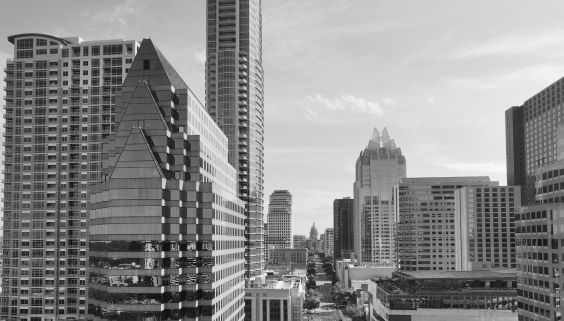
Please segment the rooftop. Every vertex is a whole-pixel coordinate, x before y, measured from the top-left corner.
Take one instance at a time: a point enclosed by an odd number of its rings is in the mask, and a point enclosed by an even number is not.
[[[400,183],[448,183],[469,182],[484,182],[493,183],[488,176],[469,176],[467,177],[415,177],[401,178]]]
[[[493,271],[403,271],[395,273],[395,276],[405,280],[418,280],[422,279],[431,280],[478,280],[482,281],[493,280],[516,280],[517,276],[516,270],[497,270]]]

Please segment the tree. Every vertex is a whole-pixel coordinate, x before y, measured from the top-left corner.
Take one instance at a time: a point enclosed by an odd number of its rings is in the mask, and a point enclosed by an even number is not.
[[[307,274],[310,275],[315,275],[316,273],[316,269],[314,268],[308,268],[307,270]]]
[[[347,317],[352,319],[352,321],[364,321],[365,319],[365,314],[364,309],[355,305],[348,305],[343,312],[343,314]]]
[[[336,283],[331,290],[330,294],[331,293],[333,301],[336,305],[341,305],[356,304],[356,293],[353,288],[348,288],[343,286],[339,283]]]
[[[308,270],[310,268],[314,268],[315,270],[316,264],[314,261],[308,261],[307,266]]]
[[[333,257],[331,256],[325,256],[322,260],[323,263],[329,262],[333,262]]]
[[[308,280],[305,285],[306,286],[306,290],[315,289],[317,288],[316,282],[315,279],[316,279],[315,275],[311,274],[308,276]]]
[[[308,310],[309,313],[311,313],[311,310],[318,308],[320,306],[320,302],[318,299],[310,297],[309,297],[304,300],[303,307],[304,309]]]
[[[329,271],[327,270],[332,271],[333,269],[333,264],[332,264],[328,262],[327,262],[323,264],[322,267],[325,271]]]
[[[333,271],[334,273],[332,276],[332,284],[333,286],[337,284],[339,282],[340,282],[339,276]]]
[[[325,253],[321,252],[319,253],[319,257],[323,259],[325,257]]]

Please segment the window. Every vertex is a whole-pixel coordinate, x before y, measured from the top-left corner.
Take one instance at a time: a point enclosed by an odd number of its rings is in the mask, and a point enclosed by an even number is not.
[[[36,55],[46,55],[47,53],[47,49],[37,49],[36,51]]]
[[[125,61],[126,64],[131,64],[133,59],[131,58],[127,58]]]
[[[83,70],[83,75],[86,76],[88,75],[88,70]],[[87,63],[86,60],[85,62]]]
[[[58,54],[58,48],[51,48],[50,50],[50,54],[56,54],[54,55]]]
[[[33,39],[31,38],[27,38],[29,39],[21,39],[17,41],[17,49],[28,49],[33,48]]]
[[[145,70],[150,69],[150,60],[143,60],[143,69]]]
[[[83,66],[88,66],[89,64],[90,63],[86,60],[84,61],[83,62]]]
[[[100,46],[92,46],[92,56],[99,56],[100,54]]]
[[[29,58],[33,58],[33,50],[17,50],[17,58],[20,59]]]
[[[111,55],[122,54],[123,52],[123,45],[104,45],[103,48],[103,54],[106,55]]]
[[[36,39],[36,46],[47,46],[47,40],[43,39]]]

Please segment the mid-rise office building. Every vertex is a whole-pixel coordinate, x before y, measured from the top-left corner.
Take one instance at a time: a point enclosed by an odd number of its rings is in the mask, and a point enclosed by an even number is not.
[[[301,277],[289,275],[284,275],[280,278],[276,279],[268,279],[263,287],[255,288],[250,288],[246,289],[245,304],[245,321],[275,321],[279,320],[298,321],[302,321],[303,313],[302,307],[305,296],[305,286]]]
[[[462,271],[483,270],[493,268],[516,269],[515,244],[515,236],[514,215],[519,212],[521,191],[519,186],[480,187],[470,186],[455,190],[455,213],[454,217],[455,227],[454,233],[455,249],[455,270]],[[492,244],[497,245],[492,248]]]
[[[552,164],[557,161],[556,150],[556,128],[564,123],[564,112],[562,102],[564,90],[564,78],[562,78],[525,101],[523,105],[509,108],[505,113],[506,137],[507,179],[507,185],[521,185],[522,205],[533,205],[535,201],[535,172],[538,168]]]
[[[278,249],[289,248],[293,248],[293,225],[292,202],[292,196],[290,192],[286,190],[275,190],[270,196],[269,208],[267,217],[268,227],[268,235],[265,243],[270,248]]]
[[[296,248],[305,248],[306,246],[306,236],[304,235],[293,235],[293,247]]]
[[[114,131],[115,95],[127,74],[139,46],[135,40],[112,40],[86,41],[78,37],[61,38],[37,33],[26,33],[8,37],[8,41],[14,45],[14,58],[8,59],[5,70],[5,126],[3,259],[1,309],[2,320],[51,320],[82,319],[86,317],[88,292],[87,285],[90,187],[101,179],[102,141]]]
[[[406,177],[406,160],[401,151],[390,137],[385,127],[381,136],[377,129],[373,130],[373,135],[365,149],[361,152],[356,164],[356,179],[354,185],[354,251],[359,263],[377,266],[390,266],[394,264],[395,250],[395,235],[394,228],[395,224],[394,203],[392,192],[394,186],[401,178]]]
[[[207,111],[229,139],[229,162],[238,170],[238,196],[246,202],[247,227],[246,232],[247,241],[246,262],[247,278],[251,279],[261,274],[264,267],[263,249],[264,166],[264,93],[262,59],[262,17],[260,0],[207,0],[206,93],[206,105]]]
[[[374,278],[368,284],[368,290],[369,316],[370,320],[381,320],[388,321],[401,320],[424,321],[430,320],[443,321],[459,320],[472,321],[492,320],[501,321],[513,321],[517,320],[516,312],[517,308],[516,271],[473,271],[469,272],[451,271],[440,271],[394,272],[392,278]]]
[[[326,228],[324,235],[324,252],[326,256],[333,256],[334,248],[334,229],[332,228]]]
[[[284,265],[289,266],[293,269],[297,268],[300,269],[305,269],[308,257],[308,249],[303,248],[301,249],[274,249],[270,251],[270,260],[273,265]]]
[[[91,189],[89,299],[89,318],[96,320],[175,320],[181,319],[242,320],[244,312],[244,259],[245,203],[237,197],[237,171],[228,162],[228,140],[168,61],[149,39],[145,38],[116,99],[116,132],[104,143],[103,174],[102,181]]]
[[[456,220],[455,191],[466,186],[486,187],[491,186],[497,186],[499,182],[493,182],[487,177],[423,177],[419,178],[402,178],[394,188],[396,202],[397,224],[397,265],[399,269],[408,271],[431,270],[456,270],[456,238],[460,236],[456,234]]]
[[[333,200],[333,215],[334,237],[334,259],[337,260],[350,259],[354,251],[354,200],[349,197],[344,197],[346,198]]]

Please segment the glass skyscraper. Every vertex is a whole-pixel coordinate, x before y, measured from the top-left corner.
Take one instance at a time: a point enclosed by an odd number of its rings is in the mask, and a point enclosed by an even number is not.
[[[206,82],[206,107],[208,112],[229,139],[229,163],[238,170],[238,184],[237,188],[239,197],[246,202],[246,267],[246,277],[250,279],[262,274],[264,266],[263,247],[263,224],[264,192],[263,188],[264,174],[264,104],[262,57],[262,21],[260,0],[207,0],[207,28],[206,37],[207,41]]]
[[[406,177],[406,160],[401,151],[390,138],[385,127],[381,136],[378,130],[374,129],[372,137],[369,141],[368,145],[361,153],[356,163],[356,180],[354,184],[354,253],[359,263],[377,266],[390,266],[394,265],[395,249],[395,221],[393,187],[401,178]]]

